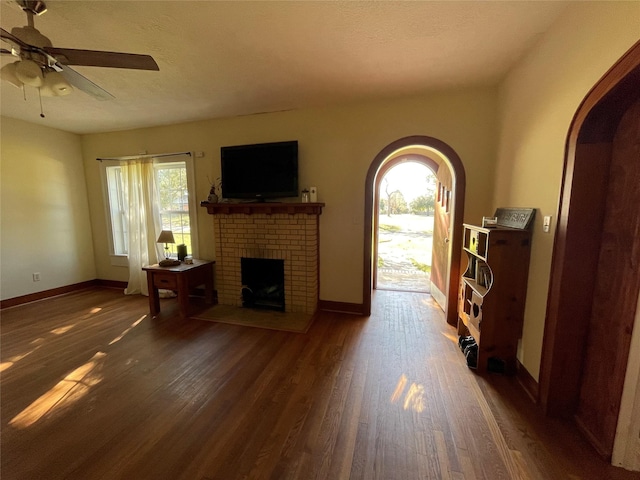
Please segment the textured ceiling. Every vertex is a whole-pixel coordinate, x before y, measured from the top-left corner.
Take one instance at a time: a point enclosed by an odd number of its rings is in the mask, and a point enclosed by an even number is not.
[[[76,133],[92,133],[333,104],[379,97],[392,97],[443,88],[495,84],[553,22],[568,4],[564,2],[489,1],[348,2],[212,1],[47,1],[48,12],[35,18],[35,26],[58,47],[152,54],[159,66],[160,72],[88,67],[73,68],[115,96],[115,100],[99,101],[77,90],[67,97],[43,97],[44,119],[40,118],[40,107],[36,88],[26,87],[26,102],[21,90],[5,82],[1,82],[0,112],[4,115]],[[13,1],[2,0],[0,14],[3,29],[26,25],[26,16]],[[2,55],[2,66],[16,58]]]

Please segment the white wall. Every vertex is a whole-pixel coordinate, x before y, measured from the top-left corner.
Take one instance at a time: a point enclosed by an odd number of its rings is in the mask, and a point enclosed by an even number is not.
[[[0,188],[1,214],[0,243],[1,247],[0,294],[2,300],[94,279],[96,274],[84,170],[82,159],[80,136],[22,121],[2,117],[0,126],[1,140]],[[31,275],[35,272],[41,273],[41,281],[34,282]]]
[[[640,37],[640,2],[577,2],[571,4],[535,47],[506,78],[500,88],[500,109],[499,144],[495,192],[493,199],[494,206],[533,207],[538,209],[534,230],[523,338],[519,358],[526,368],[537,380],[539,373],[554,233],[542,233],[542,216],[553,215],[553,231],[557,220],[566,138],[571,121],[579,105],[588,92],[606,72]]]
[[[182,151],[203,151],[204,158],[196,159],[196,177],[198,201],[206,199],[209,187],[207,176],[212,179],[220,175],[220,147],[224,145],[289,140],[299,140],[300,186],[317,185],[319,200],[327,204],[320,218],[320,299],[332,301],[362,303],[364,224],[364,191],[367,171],[376,154],[388,144],[402,137],[413,135],[429,135],[448,143],[460,156],[467,172],[467,198],[466,221],[479,221],[489,210],[496,153],[496,91],[490,87],[460,91],[446,91],[420,96],[384,101],[197,122],[171,126],[84,136],[82,140],[89,195],[92,227],[95,239],[96,265],[99,279],[127,280],[126,268],[110,266],[107,248],[105,210],[100,184],[98,157]],[[214,259],[213,220],[203,207],[198,208],[200,257]]]

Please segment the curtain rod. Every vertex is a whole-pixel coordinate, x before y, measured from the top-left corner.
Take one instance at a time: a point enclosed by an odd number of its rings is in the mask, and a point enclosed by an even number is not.
[[[186,155],[191,156],[191,152],[175,152],[177,153],[155,154],[145,154],[129,156],[96,158],[97,161],[109,160],[113,160],[122,161],[139,159],[144,158],[158,158],[165,157]]]

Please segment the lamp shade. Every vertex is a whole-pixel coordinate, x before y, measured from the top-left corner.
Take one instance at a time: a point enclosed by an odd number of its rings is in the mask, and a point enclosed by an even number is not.
[[[172,231],[168,230],[162,230],[157,240],[157,243],[175,243],[174,237]]]

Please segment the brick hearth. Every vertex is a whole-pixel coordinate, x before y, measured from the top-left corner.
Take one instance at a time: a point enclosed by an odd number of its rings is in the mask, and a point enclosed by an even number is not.
[[[264,205],[254,204],[209,204],[202,202],[214,219],[214,227],[216,262],[216,285],[219,303],[225,305],[242,306],[241,287],[241,257],[276,259],[284,260],[285,312],[314,314],[317,308],[319,291],[319,217],[323,204],[270,204]]]

